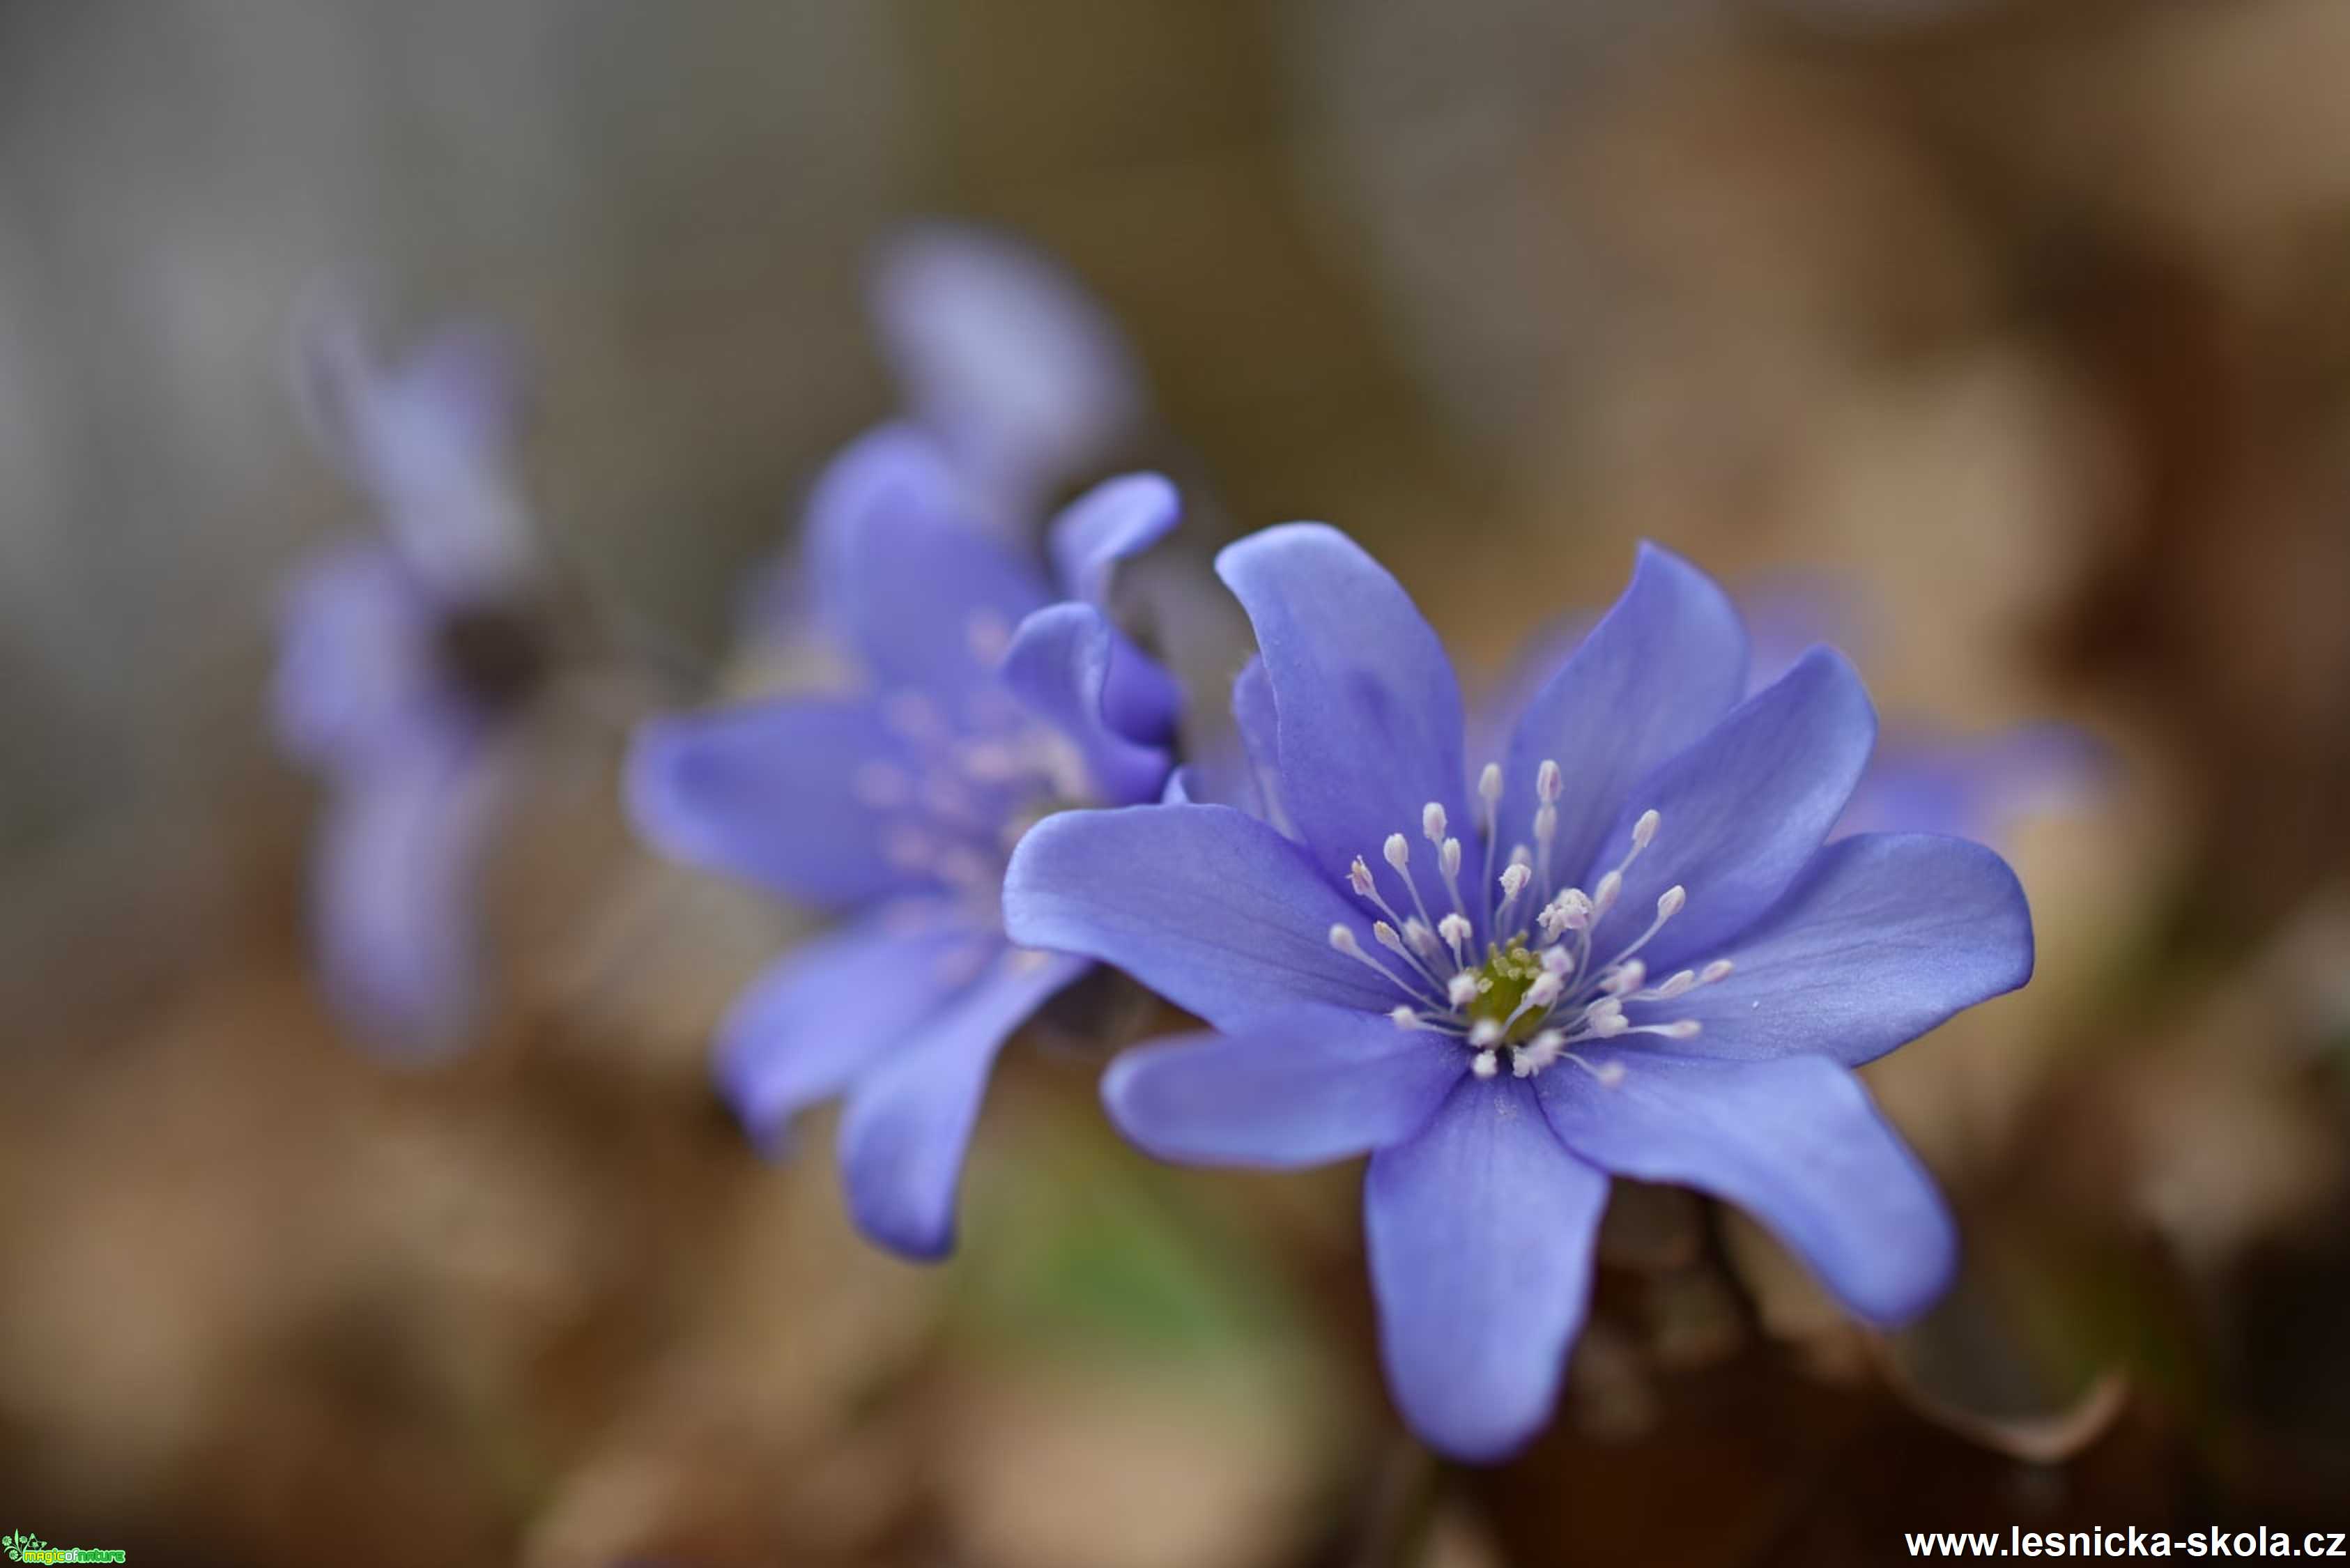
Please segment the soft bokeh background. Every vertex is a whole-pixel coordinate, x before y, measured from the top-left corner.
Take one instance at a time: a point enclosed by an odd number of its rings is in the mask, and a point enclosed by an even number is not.
[[[1919,1528],[2350,1524],[2350,13],[2333,0],[889,0],[680,5],[86,2],[0,5],[0,1525],[164,1563],[1164,1565],[1879,1563]],[[1372,1364],[1351,1170],[1282,1179],[1169,1172],[1120,1147],[1093,1107],[1098,1044],[1046,1038],[1008,1054],[977,1144],[960,1260],[921,1272],[864,1250],[842,1220],[821,1125],[795,1163],[756,1158],[705,1085],[702,1042],[730,992],[806,922],[647,857],[618,818],[610,770],[631,717],[720,680],[733,601],[828,452],[889,406],[860,304],[865,259],[895,222],[941,213],[1006,224],[1064,258],[1126,323],[1201,483],[1199,528],[1144,577],[1181,593],[1221,535],[1305,514],[1345,524],[1396,567],[1472,670],[1496,669],[1519,633],[1611,596],[1645,535],[1746,586],[1832,573],[1860,607],[1852,648],[1891,721],[1967,732],[2060,717],[2097,736],[2108,765],[2001,826],[2041,927],[2039,978],[1885,1064],[1873,1082],[1969,1219],[1970,1272],[1941,1312],[1890,1342],[1855,1332],[1745,1223],[1662,1190],[1618,1195],[1598,1299],[1553,1435],[1499,1470],[1437,1470],[1400,1439]],[[542,715],[532,809],[500,847],[494,888],[502,991],[471,1055],[422,1072],[369,1058],[324,1012],[303,950],[301,862],[316,794],[269,751],[262,704],[277,584],[358,506],[306,444],[285,389],[288,324],[321,282],[358,288],[409,325],[463,311],[508,323],[535,358],[532,500],[615,669],[575,683]]]

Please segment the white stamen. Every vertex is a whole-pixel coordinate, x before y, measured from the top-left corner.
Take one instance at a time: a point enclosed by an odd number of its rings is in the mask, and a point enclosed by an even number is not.
[[[1379,944],[1400,956],[1409,956],[1403,941],[1396,928],[1384,920],[1374,922],[1373,934]]]
[[[1494,1076],[1498,1070],[1498,1060],[1494,1052],[1489,1049],[1479,1051],[1472,1059],[1471,1070],[1475,1076],[1481,1079],[1489,1079]]]
[[[1698,984],[1698,976],[1694,971],[1684,970],[1675,973],[1651,992],[1646,993],[1646,1000],[1671,1000],[1688,992]]]
[[[1468,1036],[1469,1043],[1476,1048],[1488,1049],[1501,1043],[1504,1031],[1502,1023],[1491,1019],[1484,1019],[1477,1022],[1471,1028]]]
[[[1521,894],[1531,878],[1531,870],[1526,865],[1513,861],[1501,875],[1500,883],[1505,900],[1513,900]]]
[[[1652,808],[1644,812],[1635,824],[1632,832],[1632,844],[1635,849],[1645,849],[1654,841],[1660,824],[1660,815],[1656,809]]]
[[[1475,1000],[1480,989],[1477,977],[1473,972],[1464,971],[1452,976],[1447,984],[1447,998],[1454,1009],[1465,1008]]]
[[[1443,950],[1435,932],[1422,920],[1413,918],[1404,922],[1403,932],[1405,939],[1414,952],[1431,961],[1440,956]]]
[[[1433,845],[1440,846],[1446,836],[1447,815],[1440,802],[1430,801],[1424,805],[1421,817],[1423,835]]]
[[[1685,1019],[1663,1024],[1645,1026],[1644,1031],[1668,1038],[1679,1040],[1696,1037],[1701,1031],[1701,1024],[1696,1020]]]
[[[1440,847],[1440,870],[1449,885],[1457,877],[1461,861],[1462,854],[1460,840],[1456,837],[1446,837]]]
[[[1575,968],[1575,957],[1563,946],[1553,946],[1543,950],[1541,956],[1541,961],[1546,971],[1564,978]]]
[[[1659,898],[1657,906],[1657,919],[1659,923],[1669,919],[1679,913],[1686,905],[1688,897],[1684,887],[1677,883],[1666,890]]]
[[[1564,988],[1564,981],[1559,974],[1546,968],[1532,982],[1524,994],[1524,1001],[1533,1007],[1547,1007],[1556,1002]]]
[[[1599,980],[1600,988],[1610,996],[1619,998],[1639,988],[1646,979],[1645,963],[1636,957],[1618,962],[1609,969]]]
[[[1399,1029],[1409,1031],[1419,1027],[1420,1020],[1416,1011],[1409,1005],[1399,1004],[1388,1014]]]
[[[1583,929],[1589,925],[1593,913],[1591,899],[1578,888],[1569,888],[1557,894],[1544,909],[1538,919],[1545,935],[1555,940],[1566,932]]]
[[[1591,898],[1594,918],[1603,917],[1611,909],[1621,891],[1622,877],[1619,871],[1610,870],[1600,878]]]
[[[1563,777],[1559,764],[1554,760],[1546,759],[1540,763],[1537,774],[1536,787],[1538,798],[1544,804],[1555,804],[1563,795]]]
[[[1585,1029],[1590,1036],[1600,1038],[1610,1038],[1624,1033],[1630,1025],[1620,1011],[1602,1012],[1596,1006],[1586,1015]]]
[[[1477,785],[1477,792],[1489,808],[1496,805],[1503,792],[1502,770],[1498,763],[1490,762],[1482,768]]]
[[[1391,833],[1385,842],[1383,848],[1384,858],[1399,874],[1406,874],[1409,863],[1409,843],[1402,833]]]
[[[1559,1030],[1544,1030],[1513,1052],[1513,1069],[1517,1076],[1526,1077],[1555,1064],[1564,1053],[1565,1035]]]
[[[1704,985],[1714,984],[1726,978],[1733,971],[1734,966],[1731,961],[1724,959],[1714,961],[1707,964],[1700,973],[1699,983]]]
[[[1473,929],[1464,916],[1455,913],[1445,916],[1439,923],[1439,932],[1451,950],[1457,968],[1467,962],[1465,954],[1466,945],[1473,939]]]
[[[1327,940],[1334,950],[1361,963],[1380,975],[1409,997],[1418,999],[1426,994],[1418,984],[1388,969],[1384,963],[1363,950],[1353,931],[1343,924],[1334,923],[1329,929]],[[1392,928],[1386,928],[1386,940],[1393,937]]]
[[[1348,880],[1351,889],[1360,897],[1371,897],[1375,892],[1375,885],[1372,875],[1363,858],[1358,856],[1354,858],[1349,868]]]

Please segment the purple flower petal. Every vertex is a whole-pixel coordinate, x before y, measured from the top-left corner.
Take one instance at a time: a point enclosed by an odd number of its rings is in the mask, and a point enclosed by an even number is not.
[[[891,862],[885,853],[889,825],[874,785],[878,776],[904,783],[915,774],[903,744],[872,705],[849,701],[781,700],[654,719],[640,726],[629,752],[625,782],[629,806],[639,831],[666,854],[689,864],[748,880],[790,898],[825,907],[840,907],[922,888],[927,879]]]
[[[1330,948],[1328,934],[1334,923],[1364,931],[1360,912],[1307,862],[1302,850],[1265,824],[1222,805],[1149,805],[1112,811],[1072,811],[1047,817],[1021,839],[1005,878],[1004,913],[1011,939],[1025,946],[1080,953],[1115,964],[1162,996],[1221,1027],[1238,1027],[1254,1016],[1303,1001],[1382,1013],[1404,999],[1390,983]]]
[[[951,700],[991,683],[1014,626],[1051,598],[1041,574],[1022,554],[980,528],[953,477],[924,438],[902,427],[884,427],[850,446],[818,480],[809,508],[809,563],[821,618],[850,645],[883,687],[910,686]]]
[[[1686,888],[1687,905],[1642,951],[1653,973],[1711,959],[1779,898],[1824,841],[1866,764],[1876,729],[1875,715],[1858,678],[1840,655],[1824,648],[1808,654],[1780,681],[1747,701],[1705,737],[1634,785],[1582,887],[1592,889],[1605,868],[1623,860],[1638,815],[1653,807],[1661,817],[1655,843],[1636,859],[1625,878],[1618,906],[1598,930],[1593,951],[1609,955],[1639,936],[1656,913],[1659,898],[1676,884]]]
[[[1506,1077],[1462,1080],[1427,1127],[1415,1139],[1373,1155],[1364,1188],[1367,1231],[1387,1377],[1408,1423],[1429,1444],[1458,1459],[1485,1460],[1503,1458],[1527,1442],[1550,1417],[1563,1375],[1565,1355],[1583,1323],[1588,1299],[1594,1243],[1607,1189],[1606,1175],[1571,1156],[1547,1126],[1529,1084]]]
[[[380,746],[343,775],[323,826],[314,868],[314,914],[328,989],[340,1012],[374,1042],[401,1052],[434,1052],[452,1045],[469,1020],[475,1000],[480,944],[477,884],[490,839],[512,795],[513,778],[510,756],[472,726],[452,719],[436,726],[411,727],[400,744]]]
[[[1262,815],[1286,832],[1293,826],[1279,794],[1280,774],[1278,713],[1271,681],[1261,656],[1252,657],[1232,682],[1232,710],[1247,768],[1253,778]]]
[[[369,749],[396,739],[437,711],[441,698],[433,646],[435,609],[392,549],[368,540],[330,547],[306,564],[290,584],[280,616],[280,651],[272,696],[274,724],[280,742],[291,754],[314,765],[352,765]]]
[[[1469,832],[1461,756],[1463,717],[1455,673],[1436,636],[1395,579],[1344,535],[1319,524],[1291,524],[1263,530],[1225,548],[1217,558],[1217,572],[1239,597],[1254,628],[1277,709],[1282,803],[1331,884],[1343,887],[1349,862],[1363,856],[1381,876],[1380,846],[1391,833],[1417,840],[1425,803],[1439,803],[1458,834]]]
[[[1536,771],[1545,760],[1556,760],[1563,772],[1553,864],[1565,876],[1591,864],[1633,786],[1653,770],[1707,734],[1745,695],[1746,636],[1729,597],[1708,576],[1667,550],[1644,544],[1629,587],[1526,707],[1516,725],[1504,767],[1501,855],[1514,842],[1533,843]]]
[[[1386,1018],[1329,1007],[1298,1006],[1259,1020],[1230,1034],[1193,1034],[1125,1052],[1113,1063],[1103,1082],[1103,1097],[1113,1120],[1131,1141],[1159,1158],[1188,1162],[1292,1168],[1322,1164],[1401,1142],[1419,1131],[1467,1068],[1467,1054],[1441,1035],[1399,1030]]]
[[[1175,525],[1180,515],[1180,498],[1171,483],[1156,473],[1138,473],[1109,480],[1070,504],[1052,525],[1050,547],[1057,578],[1067,592],[1102,613],[1112,640],[1101,712],[1112,729],[1131,741],[1151,745],[1170,740],[1180,706],[1180,693],[1171,678],[1107,619],[1112,570],[1118,563],[1146,551]]]
[[[403,556],[437,597],[461,603],[509,596],[525,588],[536,571],[536,550],[513,466],[523,400],[517,353],[502,335],[473,325],[449,328],[427,338],[386,367],[374,361],[354,320],[332,316],[303,334],[300,391],[319,441],[373,498]]]
[[[1076,744],[1103,801],[1124,805],[1149,800],[1159,793],[1170,763],[1164,749],[1137,744],[1111,727],[1105,717],[1106,691],[1119,638],[1102,612],[1087,603],[1066,601],[1036,610],[1021,622],[1000,670],[1003,681],[1026,706]]]
[[[1558,675],[1597,623],[1598,616],[1579,608],[1552,618],[1522,641],[1505,668],[1471,705],[1466,754],[1473,770],[1481,769],[1484,761],[1502,761],[1509,755],[1512,737],[1521,718]]]
[[[839,1154],[852,1216],[868,1239],[911,1259],[943,1257],[953,1246],[955,1199],[968,1143],[993,1061],[1003,1043],[1042,1002],[1086,971],[1087,961],[1075,957],[1009,951],[899,1051],[888,1054],[856,1081],[839,1131]]]
[[[735,1002],[717,1033],[715,1074],[728,1099],[758,1142],[771,1146],[793,1114],[838,1093],[883,1051],[904,1043],[1002,950],[1000,938],[976,930],[948,904],[909,900],[871,911],[852,924],[798,947],[759,977]]]
[[[1740,607],[1751,639],[1750,693],[1779,680],[1812,648],[1825,643],[1865,662],[1876,641],[1868,603],[1856,584],[1827,574],[1789,573],[1750,588],[1740,595]]]
[[[1049,548],[1057,578],[1066,593],[1107,612],[1113,568],[1119,563],[1147,551],[1177,524],[1180,515],[1180,498],[1172,483],[1158,473],[1139,472],[1111,479],[1087,492],[1065,509],[1051,525]]]
[[[2033,944],[2029,909],[2014,874],[1993,851],[1965,840],[1922,835],[1866,835],[1836,841],[1820,852],[1783,898],[1723,954],[1735,964],[1728,978],[1655,1008],[1655,1014],[1698,1020],[1704,1033],[1672,1049],[1691,1055],[1754,1060],[1807,1052],[1855,1066],[1878,1057],[1973,1004],[2022,985],[2033,971]]]
[[[1097,464],[1142,421],[1145,409],[1139,367],[1107,315],[1065,273],[1025,247],[980,229],[935,223],[904,234],[884,253],[873,278],[873,307],[884,350],[909,403],[961,469],[996,500],[996,517],[1001,526],[1033,528],[1035,513],[1052,491]]]
[[[1918,1314],[1947,1287],[1957,1263],[1956,1228],[1927,1173],[1883,1121],[1855,1076],[1835,1063],[1809,1054],[1748,1062],[1700,1059],[1632,1047],[1597,1054],[1625,1069],[1611,1086],[1565,1063],[1537,1078],[1544,1110],[1560,1138],[1578,1156],[1617,1175],[1690,1186],[1747,1209],[1806,1262],[1847,1309],[1875,1324],[1895,1324]]]
[[[1233,681],[1231,708],[1234,722],[1230,733],[1219,733],[1183,772],[1191,774],[1190,798],[1200,802],[1232,805],[1286,831],[1289,824],[1278,803],[1276,714],[1261,658],[1252,657]]]

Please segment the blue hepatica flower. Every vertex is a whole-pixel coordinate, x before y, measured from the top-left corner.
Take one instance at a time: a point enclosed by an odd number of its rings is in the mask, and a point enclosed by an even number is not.
[[[1587,1300],[1594,1241],[1611,1174],[1686,1184],[1751,1209],[1862,1319],[1892,1324],[1922,1310],[1951,1277],[1955,1231],[1928,1177],[1878,1116],[1850,1069],[2029,977],[2033,940],[2022,890],[1997,855],[1954,837],[1866,834],[1825,843],[1868,761],[1877,725],[1861,683],[1841,655],[1818,648],[1750,697],[1746,631],[1711,580],[1665,551],[1647,548],[1625,595],[1524,706],[1500,757],[1465,767],[1462,701],[1443,649],[1394,579],[1340,534],[1293,524],[1238,542],[1217,563],[1253,623],[1263,656],[1236,691],[1235,718],[1288,834],[1248,812],[1211,803],[1064,814],[1038,826],[1014,856],[1004,902],[1014,940],[1115,962],[1218,1031],[1130,1051],[1104,1080],[1108,1109],[1128,1136],[1162,1158],[1299,1168],[1367,1153],[1366,1229],[1388,1376],[1408,1420],[1434,1447],[1474,1459],[1513,1451],[1545,1421]]]
[[[273,711],[282,746],[329,783],[332,799],[314,856],[313,917],[330,994],[345,1017],[374,1042],[406,1050],[444,1046],[463,1033],[477,992],[476,886],[482,859],[514,786],[514,722],[542,680],[545,649],[532,611],[537,566],[512,462],[521,398],[512,355],[502,342],[479,329],[444,330],[389,365],[376,363],[352,324],[336,318],[304,337],[307,408],[323,447],[374,505],[383,532],[328,546],[299,570],[283,603]]]
[[[629,761],[629,801],[641,831],[671,856],[849,917],[838,931],[796,950],[754,984],[722,1025],[716,1056],[720,1083],[756,1137],[771,1141],[795,1111],[845,1093],[839,1149],[852,1215],[870,1239],[914,1258],[951,1250],[959,1170],[996,1051],[1023,1019],[1089,967],[1082,959],[1016,949],[1004,938],[999,900],[1006,857],[1037,820],[1070,806],[1121,805],[1157,798],[1167,773],[1178,696],[1167,676],[1115,628],[1105,611],[1112,565],[1158,539],[1178,517],[1173,487],[1153,474],[1113,480],[1083,497],[1056,520],[1049,545],[1063,599],[1028,557],[972,523],[953,472],[931,443],[907,429],[884,429],[848,449],[816,488],[809,518],[812,607],[850,644],[868,679],[855,696],[775,699],[650,723]]]

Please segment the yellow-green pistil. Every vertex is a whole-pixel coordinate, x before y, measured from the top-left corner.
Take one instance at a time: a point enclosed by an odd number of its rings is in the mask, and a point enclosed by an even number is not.
[[[1463,1010],[1471,1027],[1483,1021],[1506,1028],[1499,1043],[1515,1044],[1533,1037],[1547,1017],[1548,1008],[1530,1009],[1513,1018],[1535,980],[1544,971],[1540,958],[1527,948],[1523,938],[1513,937],[1506,948],[1488,942],[1486,961],[1474,971],[1477,993]]]

